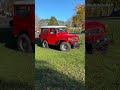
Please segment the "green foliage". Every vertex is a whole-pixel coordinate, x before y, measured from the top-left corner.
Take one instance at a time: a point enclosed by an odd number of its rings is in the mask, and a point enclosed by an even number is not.
[[[73,16],[73,22],[72,22],[74,27],[78,27],[82,25],[83,24],[85,24],[81,21],[85,20],[85,5],[81,5],[80,3],[80,5],[78,4],[76,8],[76,14],[77,15]]]
[[[86,3],[91,4],[93,6],[94,3],[94,7],[88,6],[86,4],[86,16],[88,17],[92,17],[105,16],[110,16],[113,12],[114,14],[114,11],[120,10],[119,6],[120,8],[120,3],[119,5],[120,1],[120,0],[87,0]],[[98,5],[100,6],[97,6]]]
[[[52,16],[48,24],[48,25],[52,26],[50,25],[59,25],[57,19],[53,16]]]
[[[11,13],[12,15],[13,13],[13,5],[15,1],[18,1],[16,0],[2,0],[0,1],[1,7],[0,8],[7,12]]]
[[[50,20],[51,19],[41,19],[40,22],[41,26],[45,26],[48,25],[48,24]],[[61,20],[57,20],[59,25],[65,25],[65,22]]]

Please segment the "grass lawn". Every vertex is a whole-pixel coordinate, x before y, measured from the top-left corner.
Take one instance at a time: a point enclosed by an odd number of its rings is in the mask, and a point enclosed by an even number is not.
[[[33,88],[34,80],[33,82],[34,78],[34,54],[26,53],[22,53],[16,50],[16,40],[15,40],[11,38],[9,29],[1,29],[0,27],[0,89],[2,89],[3,88],[9,90],[6,88],[11,88],[13,90],[13,88],[17,89],[17,88],[21,87],[19,88],[24,88],[28,89]]]
[[[119,90],[120,88],[120,45],[119,47],[120,43],[120,37],[119,39],[120,33],[120,27],[119,23],[120,25],[120,20],[116,19],[102,19],[97,21],[102,21],[104,23],[108,26],[109,26],[109,33],[113,33],[113,42],[109,47],[107,52],[105,53],[107,54],[101,54],[101,52],[97,52],[92,55],[86,54],[86,85],[88,90]]]
[[[35,81],[36,89],[38,90],[42,90],[46,88],[49,88],[53,90],[57,90],[58,88],[64,90],[62,89],[71,90],[84,90],[85,88],[85,45],[84,41],[85,39],[84,34],[82,34],[80,35],[82,44],[80,49],[72,49],[71,51],[67,52],[65,52],[53,49],[45,49],[40,46],[36,45],[35,48],[36,51],[35,56],[35,70],[36,74],[35,77]],[[37,40],[38,43],[41,43],[39,42],[41,41]]]

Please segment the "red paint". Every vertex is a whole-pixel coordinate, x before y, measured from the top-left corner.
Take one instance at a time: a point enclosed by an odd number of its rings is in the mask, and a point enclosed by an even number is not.
[[[14,35],[14,36],[18,37],[21,33],[27,33],[29,36],[31,40],[31,42],[35,42],[35,10],[34,12],[35,8],[35,4],[15,4],[14,7],[14,15],[13,19],[14,27],[14,33],[13,31]],[[17,13],[16,7],[20,8],[18,7],[25,7],[23,6],[28,7],[29,11],[28,15],[24,17],[25,16],[21,16],[15,14]]]
[[[62,41],[67,42],[71,44],[79,43],[77,42],[81,39],[76,35],[74,34],[70,34],[66,31],[67,32],[59,32],[55,29],[58,29],[54,27],[55,28],[49,28],[49,25],[48,28],[43,28],[40,30],[45,29],[47,30],[47,32],[45,35],[41,30],[40,39],[41,41],[46,40],[47,40],[48,44],[54,45],[58,45],[60,41],[61,42]],[[50,29],[53,29],[55,33],[53,34],[50,33]],[[72,39],[74,40],[71,40]]]
[[[102,22],[100,22],[92,20],[86,20],[85,25],[85,29],[87,33],[88,31],[90,35],[88,35],[86,34],[85,40],[88,41],[94,41],[99,40],[108,33],[108,30]],[[101,29],[101,32],[98,32],[99,29]],[[93,31],[96,30],[96,32]],[[97,31],[97,29],[98,29],[98,30]]]

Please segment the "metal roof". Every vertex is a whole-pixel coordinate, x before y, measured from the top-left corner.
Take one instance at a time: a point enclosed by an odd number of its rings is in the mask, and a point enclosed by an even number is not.
[[[40,28],[66,28],[66,26],[43,26]]]
[[[23,0],[21,1],[17,1],[13,4],[15,5],[26,4],[35,4],[34,0]]]

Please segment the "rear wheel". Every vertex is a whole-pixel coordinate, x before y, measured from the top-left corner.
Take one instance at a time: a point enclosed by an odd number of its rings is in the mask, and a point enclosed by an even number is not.
[[[18,38],[18,49],[23,52],[33,52],[33,50],[32,46],[31,41],[27,34],[21,34]]]
[[[42,45],[43,48],[49,48],[48,42],[45,40],[43,40]]]
[[[64,42],[63,41],[60,45],[60,50],[63,51],[70,51],[71,47],[70,43]]]

